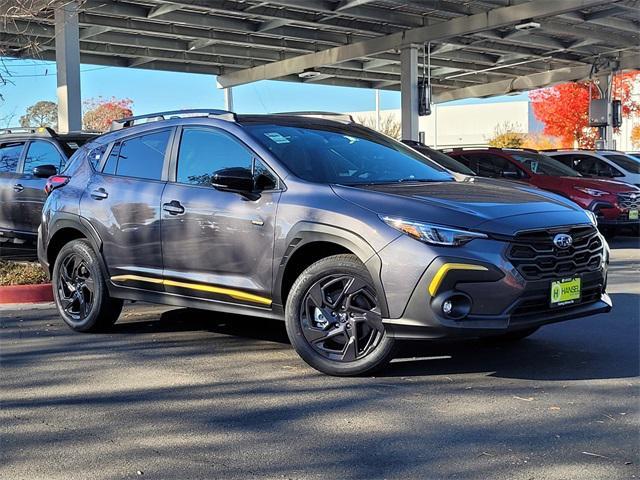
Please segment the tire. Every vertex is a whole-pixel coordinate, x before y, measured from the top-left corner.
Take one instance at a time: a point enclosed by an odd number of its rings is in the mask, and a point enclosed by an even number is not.
[[[489,337],[485,339],[488,343],[497,344],[503,344],[514,343],[519,341],[529,336],[538,331],[540,327],[534,327],[529,329],[519,330]]]
[[[395,341],[384,328],[374,285],[366,268],[354,255],[343,254],[326,257],[309,266],[294,282],[287,299],[285,309],[286,330],[292,345],[301,358],[312,367],[325,374],[337,376],[351,376],[367,374],[384,367],[392,359]]]
[[[123,304],[122,300],[110,298],[100,263],[96,254],[88,241],[84,240],[74,240],[63,246],[55,261],[52,277],[54,299],[59,312],[65,322],[71,329],[81,332],[95,332],[107,330],[113,326],[121,312]]]

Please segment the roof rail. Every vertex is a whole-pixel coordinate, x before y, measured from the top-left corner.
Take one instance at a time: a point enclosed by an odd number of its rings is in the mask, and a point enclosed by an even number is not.
[[[234,112],[217,109],[188,109],[184,110],[167,111],[129,117],[112,121],[112,123],[109,131],[114,131],[130,127],[139,123],[147,123],[175,118],[202,117],[214,118],[218,117],[236,122],[236,115]],[[144,122],[139,122],[142,120],[147,120]]]
[[[322,118],[327,119],[341,121],[345,122],[354,123],[354,119],[350,114],[330,112],[320,111],[296,111],[292,112],[278,112],[273,115],[292,116],[301,116]]]
[[[498,151],[506,150],[510,150],[525,151],[535,153],[539,153],[540,151],[532,148],[518,147],[504,147],[482,146],[466,146],[462,147],[448,147],[440,149],[442,151],[454,151],[477,150],[500,150]]]
[[[55,131],[49,127],[13,127],[9,128],[0,129],[0,135],[17,134],[22,134],[26,133],[35,134],[39,135],[52,137],[57,135]]]

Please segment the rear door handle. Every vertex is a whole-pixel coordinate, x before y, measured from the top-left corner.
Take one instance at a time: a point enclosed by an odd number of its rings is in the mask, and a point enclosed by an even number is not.
[[[93,199],[100,200],[106,199],[108,197],[108,193],[106,192],[104,188],[99,188],[91,192],[91,196]]]
[[[18,183],[13,186],[13,190],[16,192],[22,192],[24,190],[24,186],[23,185]]]
[[[172,215],[176,215],[183,214],[185,211],[184,207],[178,201],[174,200],[171,201],[171,202],[163,204],[163,210],[167,212]]]

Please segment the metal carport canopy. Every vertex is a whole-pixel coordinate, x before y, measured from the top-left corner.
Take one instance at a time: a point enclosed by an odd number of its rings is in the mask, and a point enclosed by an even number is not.
[[[168,2],[153,0],[89,0],[80,4],[80,59],[84,63],[214,74],[221,86],[227,87],[265,79],[398,90],[401,82],[400,49],[407,45],[432,42],[432,80],[436,102],[472,96],[489,96],[544,86],[548,84],[586,78],[595,59],[619,58],[622,68],[640,68],[639,2],[635,0],[480,0],[472,2],[465,0],[179,0]],[[53,60],[55,48],[53,12],[45,10],[33,20],[17,18],[0,23],[0,43],[7,46],[10,55]],[[541,25],[533,30],[515,30],[514,25],[532,21]],[[315,78],[303,79],[297,74],[311,70],[317,72]]]

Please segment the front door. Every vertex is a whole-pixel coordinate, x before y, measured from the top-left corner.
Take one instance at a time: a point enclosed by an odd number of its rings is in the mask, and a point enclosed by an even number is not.
[[[46,197],[44,190],[47,178],[40,178],[33,175],[33,169],[38,166],[45,165],[51,165],[56,166],[58,173],[64,165],[65,158],[55,145],[51,142],[44,140],[32,140],[28,144],[20,179],[20,183],[23,189],[19,197],[19,210],[22,212],[26,229],[36,235],[41,221],[42,210]]]
[[[210,127],[189,127],[182,130],[177,156],[174,182],[168,182],[162,197],[162,248],[166,291],[205,299],[256,306],[267,307],[271,304],[272,270],[275,213],[280,194],[276,177],[246,146],[224,131]],[[244,168],[253,172],[257,187],[262,190],[259,198],[251,200],[237,193],[220,191],[211,186],[211,179],[216,172],[228,168]]]
[[[100,160],[101,171],[93,174],[81,199],[81,214],[93,225],[103,241],[103,253],[112,282],[123,286],[162,291],[162,264],[160,222],[160,209],[162,193],[166,183],[165,159],[172,134],[172,129],[161,129],[126,138],[114,144],[106,160]]]

